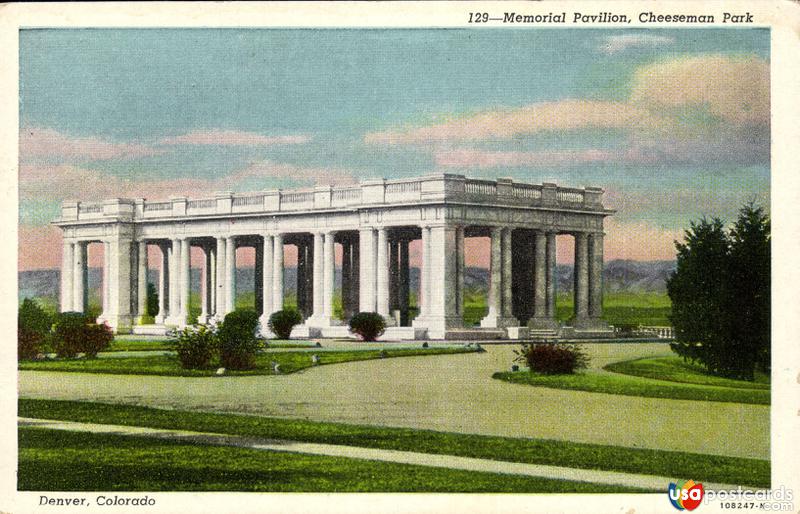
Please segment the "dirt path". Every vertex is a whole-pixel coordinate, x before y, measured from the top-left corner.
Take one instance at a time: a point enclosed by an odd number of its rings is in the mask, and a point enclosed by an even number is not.
[[[19,378],[20,397],[85,400],[193,410],[242,413],[372,425],[393,426],[516,437],[527,437],[769,459],[769,406],[645,398],[542,388],[511,384],[492,379],[491,373],[510,368],[515,346],[486,346],[487,353],[382,359],[323,366],[284,376],[224,377],[199,378],[88,374],[20,371]],[[669,353],[667,344],[587,344],[593,367],[600,367],[612,361]]]

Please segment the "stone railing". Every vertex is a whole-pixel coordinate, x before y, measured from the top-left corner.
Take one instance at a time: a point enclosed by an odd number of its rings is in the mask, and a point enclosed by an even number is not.
[[[134,218],[157,218],[244,213],[363,207],[390,204],[444,202],[461,202],[497,205],[574,209],[586,211],[604,211],[602,200],[603,191],[598,188],[564,188],[551,183],[537,184],[516,183],[509,179],[486,180],[466,178],[460,175],[442,174],[414,178],[386,180],[368,180],[356,185],[333,187],[327,186],[301,190],[274,190],[237,194],[226,192],[216,193],[213,197],[192,199],[178,197],[157,201],[118,199],[92,203],[63,202],[61,220],[65,221],[114,216],[128,216]]]

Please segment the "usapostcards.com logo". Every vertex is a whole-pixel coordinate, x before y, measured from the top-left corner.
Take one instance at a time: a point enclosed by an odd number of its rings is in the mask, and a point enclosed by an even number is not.
[[[681,511],[686,510],[692,511],[701,503],[704,493],[703,487],[701,483],[696,483],[692,480],[678,484],[672,483],[669,484],[668,491],[670,501],[675,508]]]

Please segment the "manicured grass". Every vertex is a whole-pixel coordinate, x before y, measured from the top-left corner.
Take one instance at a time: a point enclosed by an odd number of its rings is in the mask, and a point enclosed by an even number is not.
[[[629,292],[608,292],[604,294],[603,305],[603,318],[612,325],[671,326],[668,316],[671,312],[671,302],[666,293],[646,292],[635,293]],[[565,321],[570,319],[573,315],[573,298],[571,294],[562,294],[557,296],[557,310],[556,315],[559,320]]]
[[[128,357],[100,359],[76,359],[29,361],[20,361],[19,370],[55,371],[120,374],[177,376],[197,377],[214,376],[217,367],[197,370],[183,369],[176,356],[159,354],[145,357]],[[476,352],[474,348],[456,347],[435,348],[338,351],[322,351],[318,353],[321,365],[382,358],[382,353],[386,358],[427,355],[437,355]],[[256,356],[256,369],[241,371],[226,371],[226,375],[242,376],[247,375],[269,375],[274,374],[272,362],[280,364],[281,375],[312,367],[312,352],[289,352],[266,352]]]
[[[609,364],[603,369],[617,373],[641,377],[651,378],[676,382],[743,389],[770,390],[769,375],[757,371],[754,382],[730,379],[708,374],[702,366],[685,362],[679,356],[670,356],[668,357],[646,358]]]
[[[252,416],[178,411],[141,407],[70,401],[19,399],[19,416],[37,418],[189,430],[259,437],[451,455],[518,462],[637,473],[674,477],[690,476],[697,480],[765,487],[770,486],[770,462],[762,460],[688,453],[536,439],[524,439],[452,433],[410,429],[355,425]]]
[[[470,471],[334,457],[197,444],[135,436],[121,436],[61,431],[24,427],[19,430],[18,490],[97,491],[215,491],[294,492],[528,492],[634,492],[638,490],[625,487]]]
[[[606,373],[589,371],[567,375],[543,375],[526,371],[516,372],[496,372],[491,377],[513,383],[544,387],[620,395],[672,399],[742,403],[766,405],[770,405],[770,390],[747,389],[689,384],[682,384],[661,380],[611,373]]]
[[[167,351],[171,349],[171,342],[167,339],[151,339],[147,340],[137,339],[128,339],[124,338],[115,338],[109,347],[106,351],[110,352],[129,351]]]

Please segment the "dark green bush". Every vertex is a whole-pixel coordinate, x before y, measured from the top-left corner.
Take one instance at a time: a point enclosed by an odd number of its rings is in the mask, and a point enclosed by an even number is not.
[[[373,312],[359,312],[350,319],[349,328],[351,332],[360,336],[363,341],[375,341],[375,339],[384,333],[386,326],[385,320],[380,314]]]
[[[34,358],[45,350],[49,334],[52,324],[52,317],[45,311],[33,300],[25,298],[19,308],[18,315],[18,359],[29,359]]]
[[[170,334],[175,339],[173,346],[177,353],[178,358],[183,368],[188,369],[204,369],[210,367],[218,352],[218,344],[216,331],[213,327],[205,325],[201,325],[197,327],[188,327],[180,331],[176,331]]]
[[[532,371],[544,374],[572,374],[577,370],[586,368],[588,364],[588,358],[580,346],[568,344],[544,343],[523,345],[521,350],[515,352],[517,356],[516,361],[525,362]]]
[[[113,339],[113,334],[107,325],[98,325],[93,318],[78,312],[66,312],[59,315],[54,327],[52,337],[52,345],[58,357],[74,357],[79,353],[84,353],[86,357],[95,357],[98,352],[108,347]]]
[[[238,309],[226,315],[225,319],[218,329],[217,337],[219,342],[220,362],[223,367],[238,370],[255,368],[255,356],[261,344],[257,335],[259,315],[254,310],[246,309]]]
[[[269,330],[274,334],[276,339],[288,339],[294,326],[300,324],[302,320],[300,313],[293,309],[288,309],[275,312],[270,316],[268,324]]]

